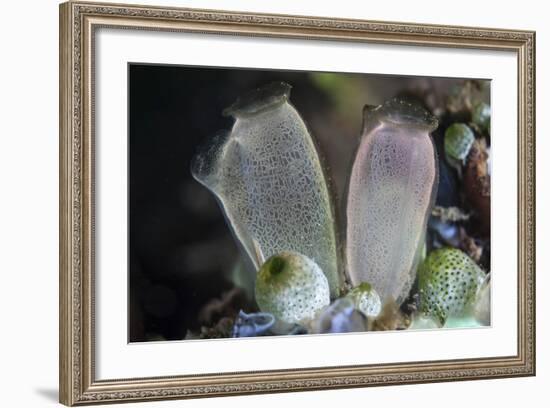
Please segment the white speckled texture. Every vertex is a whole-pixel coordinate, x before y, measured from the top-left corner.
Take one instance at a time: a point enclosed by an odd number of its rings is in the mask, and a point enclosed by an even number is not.
[[[252,97],[247,96],[226,111],[237,118],[230,134],[216,138],[208,149],[197,155],[192,170],[194,177],[208,188],[217,196],[235,235],[257,270],[266,258],[283,251],[294,251],[309,257],[321,268],[329,283],[332,297],[337,297],[340,289],[335,228],[332,203],[324,173],[313,141],[303,121],[295,109],[288,103],[289,85],[279,84],[256,92]]]
[[[347,225],[346,242],[347,271],[352,284],[356,286],[363,282],[369,282],[379,294],[383,303],[390,297],[401,303],[406,298],[414,280],[420,253],[423,247],[427,220],[433,204],[438,174],[436,152],[429,134],[437,127],[437,121],[423,109],[399,100],[394,99],[376,108],[366,108],[362,138],[355,158],[349,183],[346,214]]]
[[[329,287],[327,279],[317,264],[305,256],[294,252],[283,252],[267,260],[258,273],[255,294],[258,305],[263,312],[267,312],[288,323],[300,323],[312,319],[318,311],[330,303]],[[282,266],[279,272],[273,272],[273,261],[279,261]]]
[[[382,305],[380,297],[374,288],[370,284],[366,283],[361,284],[350,291],[347,295],[353,302],[356,308],[368,317],[372,318],[376,317],[381,313]]]

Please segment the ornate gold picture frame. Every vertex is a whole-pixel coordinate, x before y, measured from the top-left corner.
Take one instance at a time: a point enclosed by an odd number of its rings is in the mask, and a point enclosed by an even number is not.
[[[60,333],[60,402],[67,405],[185,398],[401,384],[526,376],[535,375],[535,32],[527,31],[336,19],[143,6],[106,4],[71,1],[60,5]],[[95,311],[96,288],[95,273],[95,193],[96,189],[95,166],[95,30],[106,27],[111,29],[190,33],[380,44],[385,45],[440,47],[450,49],[470,49],[513,52],[517,57],[517,153],[518,167],[517,260],[517,352],[513,355],[433,361],[336,366],[245,372],[198,374],[177,376],[101,379],[96,378]]]

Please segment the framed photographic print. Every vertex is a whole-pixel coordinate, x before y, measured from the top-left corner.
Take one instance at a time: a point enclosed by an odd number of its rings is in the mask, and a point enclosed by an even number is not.
[[[535,124],[535,32],[141,6],[70,2],[60,5],[60,401],[67,405],[337,388],[535,375]]]

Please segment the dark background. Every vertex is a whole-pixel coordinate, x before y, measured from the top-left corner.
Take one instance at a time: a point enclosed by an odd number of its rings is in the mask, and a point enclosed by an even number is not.
[[[188,330],[197,331],[202,325],[215,322],[216,316],[229,303],[235,308],[245,307],[252,312],[256,306],[243,293],[235,292],[232,273],[239,259],[238,249],[213,195],[191,177],[190,162],[198,146],[219,130],[231,128],[234,119],[221,116],[221,112],[246,91],[273,81],[285,81],[292,85],[290,99],[316,139],[330,169],[337,205],[339,210],[347,172],[361,127],[363,104],[376,105],[397,94],[414,96],[424,103],[438,105],[440,97],[436,89],[448,89],[454,80],[378,76],[361,74],[337,74],[130,64],[129,69],[129,294],[130,303],[129,341],[171,340],[184,338]]]

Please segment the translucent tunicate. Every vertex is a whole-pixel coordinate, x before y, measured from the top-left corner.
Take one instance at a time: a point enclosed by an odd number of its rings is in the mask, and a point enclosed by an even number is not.
[[[240,311],[233,327],[233,337],[252,337],[265,334],[274,324],[275,320],[274,316],[268,313],[253,313],[247,314],[241,310]]]
[[[393,99],[377,107],[365,107],[362,137],[355,157],[349,182],[346,215],[347,224],[346,241],[347,272],[352,284],[356,286],[363,282],[370,282],[384,301],[391,296],[399,305],[406,298],[414,280],[417,266],[424,243],[427,220],[433,205],[437,183],[438,172],[436,152],[429,134],[437,128],[437,120],[421,107],[398,99]]]
[[[196,155],[192,168],[192,175],[215,194],[237,239],[257,270],[269,256],[285,251],[293,251],[309,257],[321,268],[329,283],[331,298],[339,294],[340,286],[338,271],[337,246],[332,203],[323,168],[313,141],[301,117],[288,100],[290,93],[290,85],[283,83],[274,83],[249,93],[223,112],[236,118],[231,133],[219,135],[204,149]]]

